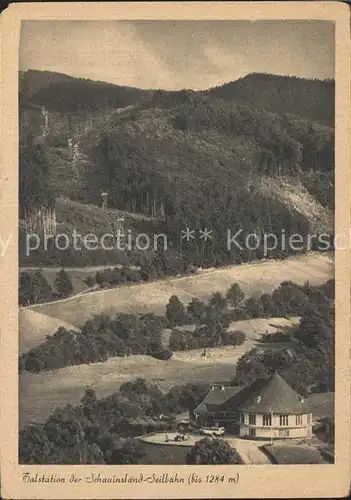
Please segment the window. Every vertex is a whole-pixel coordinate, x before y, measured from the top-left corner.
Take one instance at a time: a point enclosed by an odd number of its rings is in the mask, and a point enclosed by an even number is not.
[[[254,428],[249,428],[249,436],[254,437],[256,437],[256,429]]]
[[[287,426],[288,424],[288,415],[280,415],[280,426]]]
[[[249,424],[252,425],[256,425],[256,414],[249,414]]]
[[[281,438],[285,438],[289,437],[289,430],[287,429],[281,429],[283,430],[279,430],[279,437]]]
[[[272,419],[270,414],[266,414],[264,415],[263,416],[263,426],[271,426],[272,424]]]
[[[296,425],[298,426],[302,425],[302,415],[296,415]]]

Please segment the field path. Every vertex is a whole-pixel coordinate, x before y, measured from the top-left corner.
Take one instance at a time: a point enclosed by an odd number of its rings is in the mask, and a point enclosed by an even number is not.
[[[298,284],[302,285],[308,280],[313,285],[321,284],[333,277],[334,271],[333,253],[322,253],[312,252],[306,255],[295,256],[281,261],[269,260],[212,270],[203,271],[191,276],[169,278],[148,283],[123,286],[117,288],[97,291],[46,304],[38,304],[30,308],[42,313],[67,322],[79,327],[95,315],[103,313],[114,314],[119,312],[142,313],[153,312],[160,315],[164,314],[166,305],[171,295],[176,294],[186,305],[193,296],[206,301],[215,291],[225,292],[233,282],[239,283],[247,297],[264,293],[270,293],[285,280],[291,280]]]

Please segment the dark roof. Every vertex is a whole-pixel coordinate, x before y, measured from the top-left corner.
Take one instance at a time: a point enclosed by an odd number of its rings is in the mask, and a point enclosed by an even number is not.
[[[219,410],[237,410],[254,413],[269,413],[294,414],[309,413],[308,404],[303,399],[278,373],[274,373],[269,379],[258,379],[251,385],[243,389],[235,395],[221,404]]]
[[[207,410],[207,406],[214,406],[218,407],[225,403],[227,400],[231,398],[241,390],[243,389],[243,387],[221,386],[213,386],[207,394],[202,402],[195,408],[194,412],[198,414],[205,413]]]

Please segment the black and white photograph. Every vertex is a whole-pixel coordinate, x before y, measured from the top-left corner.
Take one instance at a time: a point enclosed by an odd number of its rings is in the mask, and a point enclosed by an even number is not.
[[[18,311],[18,421],[17,450],[22,486],[66,482],[56,466],[85,466],[84,481],[88,485],[152,484],[180,488],[184,485],[235,488],[246,466],[314,465],[326,476],[337,462],[336,443],[336,339],[342,339],[336,312],[338,293],[337,255],[349,247],[349,236],[335,229],[342,213],[336,187],[338,162],[336,129],[336,22],[320,19],[156,19],[73,19],[21,19],[18,49],[18,229]],[[1,235],[1,252],[4,256],[13,243]],[[75,475],[72,467],[69,482],[83,481]],[[164,466],[189,466],[197,469],[169,468]],[[97,467],[127,465],[126,469]],[[267,467],[266,471],[280,471],[285,468]]]
[[[334,176],[334,26],[332,22],[284,21],[148,21],[130,22],[30,21],[21,23],[19,101],[20,150],[19,157],[20,257],[19,294],[20,368],[20,463],[33,464],[312,464],[334,463],[334,244],[333,240]]]

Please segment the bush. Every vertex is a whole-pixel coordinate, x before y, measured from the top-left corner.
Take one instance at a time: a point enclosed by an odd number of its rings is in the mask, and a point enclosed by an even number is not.
[[[95,280],[94,276],[88,276],[86,280],[85,281],[86,285],[91,288],[92,287],[95,285]]]
[[[236,450],[232,448],[228,442],[222,439],[217,439],[206,437],[196,442],[195,444],[188,453],[186,457],[186,463],[192,465],[214,465],[237,464],[241,464],[242,460]]]
[[[190,302],[187,307],[187,311],[192,320],[196,323],[202,323],[205,317],[206,313],[206,308],[205,303],[196,298],[193,298]]]
[[[139,442],[133,439],[128,439],[120,448],[116,449],[111,453],[110,458],[108,463],[111,465],[116,464],[130,465],[131,464],[137,464],[139,459],[145,454]]]
[[[245,299],[245,295],[238,284],[234,283],[228,290],[226,294],[226,298],[229,302],[232,307],[236,307],[237,306]]]
[[[55,283],[58,293],[59,297],[64,298],[69,296],[73,291],[73,287],[72,282],[67,272],[63,269],[61,269],[58,273],[56,277]]]
[[[183,304],[176,295],[172,295],[170,298],[168,303],[166,307],[166,315],[168,322],[168,326],[182,325],[188,323],[188,318],[186,314],[185,309]]]
[[[152,352],[151,356],[157,359],[162,360],[166,360],[170,359],[173,355],[173,353],[170,348],[163,347],[156,351]]]
[[[245,333],[242,331],[238,330],[238,331],[231,332],[231,343],[236,346],[242,345],[245,342],[246,338]]]
[[[280,331],[279,331],[269,334],[265,334],[261,336],[261,342],[267,343],[282,342],[286,342],[291,340],[291,339],[290,335]]]
[[[245,301],[245,309],[247,313],[250,318],[258,318],[263,317],[265,312],[260,298],[251,297]]]

